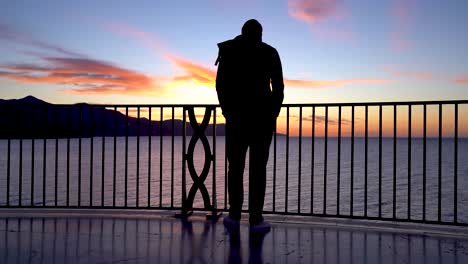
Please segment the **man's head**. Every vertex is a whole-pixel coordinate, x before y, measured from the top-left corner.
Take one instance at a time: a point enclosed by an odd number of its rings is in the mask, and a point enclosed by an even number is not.
[[[257,42],[261,42],[262,40],[262,27],[260,23],[256,20],[255,19],[251,19],[247,21],[246,21],[242,28],[242,35],[246,37],[248,39]]]

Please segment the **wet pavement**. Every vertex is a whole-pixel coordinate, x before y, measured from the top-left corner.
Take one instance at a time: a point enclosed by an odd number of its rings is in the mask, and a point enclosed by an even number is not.
[[[115,213],[66,212],[56,213],[45,210],[34,210],[32,214],[3,210],[0,213],[0,263],[263,263],[461,263],[468,263],[468,234],[464,228],[451,229],[439,228],[433,230],[413,228],[421,225],[400,226],[363,224],[360,220],[333,221],[326,219],[321,222],[309,222],[294,218],[270,217],[272,228],[271,232],[265,235],[250,235],[247,222],[242,222],[239,233],[230,234],[225,229],[221,220],[217,222],[206,221],[203,215],[194,216],[185,221],[172,217],[172,213],[141,213],[135,212]]]

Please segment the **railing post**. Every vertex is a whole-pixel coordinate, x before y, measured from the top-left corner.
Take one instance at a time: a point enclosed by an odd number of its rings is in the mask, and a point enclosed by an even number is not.
[[[182,132],[182,187],[181,185],[182,191],[182,209],[180,213],[176,214],[176,218],[186,218],[191,215],[193,211],[189,210],[189,209],[187,205],[186,184],[186,158],[187,160],[186,153],[186,113],[187,109],[184,105],[183,110]]]
[[[217,210],[216,189],[216,106],[209,110],[211,111],[212,109],[213,113],[212,132],[212,153],[211,157],[212,167],[212,177],[213,175],[212,184],[212,197],[211,214],[207,215],[207,220],[217,221],[220,216],[221,216],[222,212],[218,212]]]

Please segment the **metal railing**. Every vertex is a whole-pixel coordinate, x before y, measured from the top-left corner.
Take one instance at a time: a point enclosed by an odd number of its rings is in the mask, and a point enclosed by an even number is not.
[[[0,208],[34,207],[55,208],[130,208],[179,210],[186,214],[193,210],[217,212],[227,210],[227,163],[224,140],[224,120],[218,105],[76,105],[3,103],[0,107],[0,158]],[[468,138],[468,118],[462,114],[468,109],[468,100],[452,101],[298,104],[283,105],[272,140],[268,170],[264,213],[310,216],[339,217],[468,226]],[[248,195],[248,176],[244,195]],[[203,116],[203,121],[197,121],[198,116]]]

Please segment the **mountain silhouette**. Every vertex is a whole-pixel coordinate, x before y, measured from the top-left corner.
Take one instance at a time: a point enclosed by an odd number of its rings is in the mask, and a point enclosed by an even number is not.
[[[33,96],[30,95],[20,99],[12,99],[8,100],[0,99],[0,105],[1,103],[20,104],[33,104],[38,105],[43,104],[41,105],[50,104]]]
[[[171,136],[173,132],[175,136],[181,136],[183,133],[183,121],[178,119],[172,119],[160,121],[150,121],[146,118],[138,118],[126,115],[112,109],[107,109],[104,107],[82,103],[71,105],[55,105],[41,100],[32,96],[28,96],[23,98],[7,100],[0,99],[0,138],[49,138],[107,136],[151,136]],[[224,136],[225,128],[225,124],[216,124],[216,136]],[[186,127],[186,135],[191,136],[193,131],[187,120]],[[205,131],[207,136],[211,136],[213,131],[213,126],[211,123]],[[171,129],[174,125],[174,131]]]

